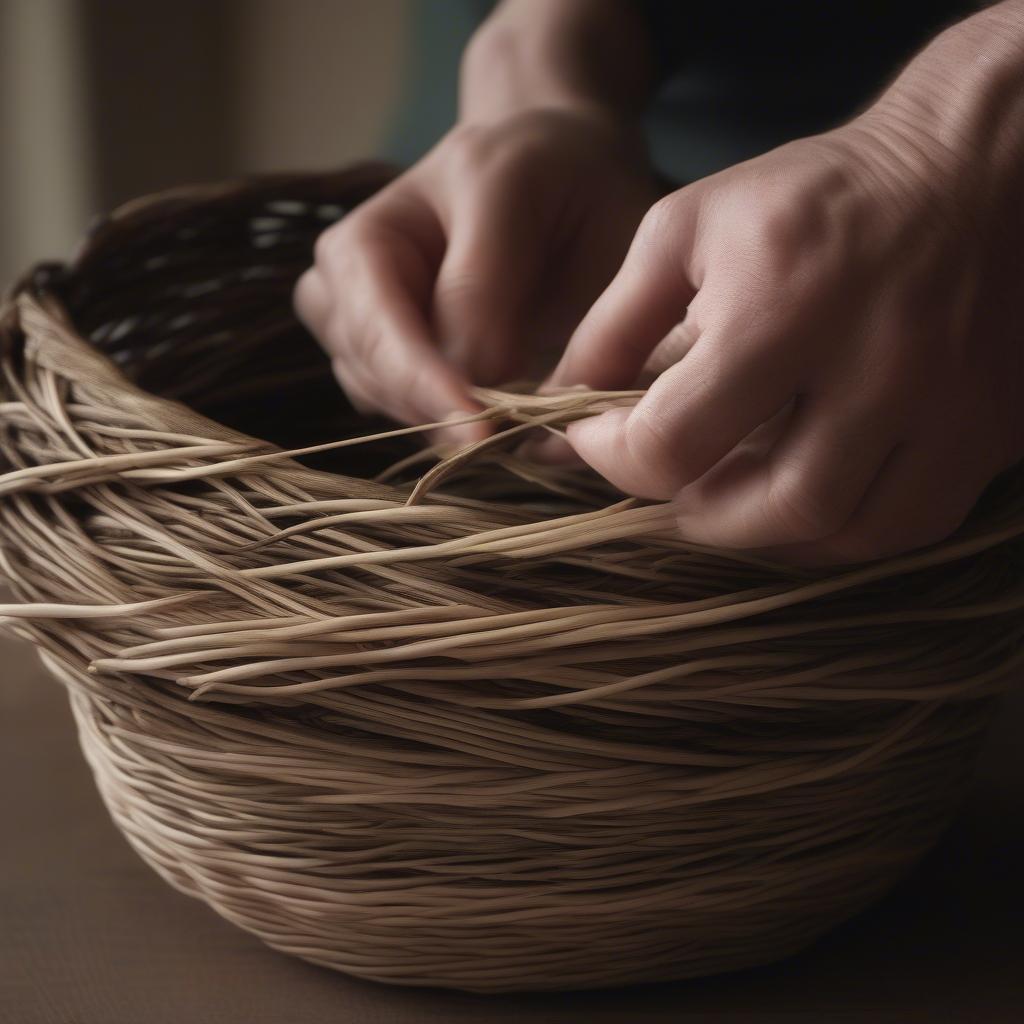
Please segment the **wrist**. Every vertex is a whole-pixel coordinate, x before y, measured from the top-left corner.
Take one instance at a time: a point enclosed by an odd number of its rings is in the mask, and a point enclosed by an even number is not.
[[[460,122],[491,123],[508,119],[532,110],[542,109],[589,113],[613,119],[620,116],[619,111],[598,93],[574,83],[526,44],[525,40],[501,28],[495,28],[474,37],[464,54],[460,72],[459,107],[458,118]]]
[[[472,38],[463,56],[460,72],[459,121],[481,123],[499,121],[533,110],[554,110],[578,113],[612,122],[635,122],[654,80],[647,35],[633,5],[614,0],[505,0]]]
[[[870,108],[845,128],[868,137],[893,172],[915,186],[975,203],[1019,196],[1024,165],[1024,0],[1016,0],[995,6],[946,30],[922,51]]]

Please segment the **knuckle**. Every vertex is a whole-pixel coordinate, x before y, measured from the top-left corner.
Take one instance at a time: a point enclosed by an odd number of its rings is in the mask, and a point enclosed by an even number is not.
[[[331,257],[334,245],[333,241],[335,229],[333,227],[327,229],[319,234],[314,242],[313,251],[313,257],[314,265],[323,266],[327,264]]]
[[[776,254],[797,253],[807,244],[820,235],[816,225],[820,215],[812,202],[795,202],[789,195],[764,202],[754,223],[755,237],[760,247]]]
[[[339,265],[350,264],[355,256],[369,251],[373,245],[381,240],[380,222],[382,214],[372,205],[368,203],[349,214],[322,232],[314,242],[313,252],[315,264],[323,268],[337,269]]]
[[[763,253],[786,274],[804,268],[813,268],[818,275],[844,266],[850,255],[849,245],[856,241],[849,233],[849,225],[855,220],[853,191],[840,172],[813,165],[796,180],[771,181],[754,196],[747,195],[737,211],[749,210],[750,199],[756,200],[756,215],[747,223],[751,248]],[[835,244],[839,237],[846,237],[847,246]]]
[[[688,463],[689,459],[664,421],[650,415],[633,415],[626,421],[623,438],[627,456],[642,476],[651,482],[651,497],[668,498],[684,485],[699,475]]]
[[[494,151],[494,145],[491,134],[478,125],[459,125],[451,131],[444,145],[445,158],[451,162],[453,170],[475,173],[488,163]]]
[[[673,326],[650,355],[645,365],[645,369],[648,373],[658,375],[682,359],[693,346],[698,338],[699,332],[693,319],[689,317]]]
[[[640,222],[626,257],[625,266],[635,273],[660,275],[666,272],[666,258],[669,266],[674,267],[676,254],[685,250],[686,225],[683,221],[684,203],[679,194],[673,193],[658,200],[646,212]]]
[[[313,254],[315,264],[319,266],[327,266],[333,263],[344,246],[344,241],[353,214],[349,217],[321,232],[314,242]]]
[[[317,282],[314,277],[315,271],[309,268],[300,276],[295,285],[292,292],[292,305],[296,316],[309,326],[315,317],[317,302]]]
[[[666,231],[671,231],[680,209],[681,202],[678,192],[664,196],[651,205],[643,217],[637,231],[637,236],[640,241],[648,244],[655,240],[660,239]]]
[[[774,521],[788,540],[796,542],[816,541],[835,533],[840,530],[847,518],[847,512],[821,482],[814,479],[801,467],[795,467],[767,489],[764,499],[764,511],[769,521]]]

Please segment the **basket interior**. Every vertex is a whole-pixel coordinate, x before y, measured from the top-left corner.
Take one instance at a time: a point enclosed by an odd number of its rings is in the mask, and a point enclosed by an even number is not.
[[[185,196],[152,201],[148,207],[121,215],[99,225],[71,270],[56,285],[80,334],[114,361],[133,382],[150,393],[181,402],[221,424],[284,448],[296,448],[387,429],[395,424],[355,414],[335,380],[325,353],[292,314],[291,293],[296,279],[311,262],[315,237],[362,199],[383,176],[349,175],[347,179],[299,178],[273,181],[247,190],[227,201],[216,195],[206,202]],[[369,477],[418,447],[416,439],[402,438],[379,444],[309,457],[307,465]]]

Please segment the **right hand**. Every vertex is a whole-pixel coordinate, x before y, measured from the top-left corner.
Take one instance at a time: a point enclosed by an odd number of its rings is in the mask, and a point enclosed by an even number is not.
[[[299,280],[295,293],[296,312],[325,348],[341,385],[360,412],[377,411],[408,424],[434,422],[479,408],[468,393],[470,384],[493,385],[527,375],[540,378],[621,263],[640,220],[658,195],[636,130],[597,110],[534,109],[497,122],[457,126],[421,161],[318,238],[314,265]],[[449,429],[449,440],[466,442],[487,432],[477,424]]]

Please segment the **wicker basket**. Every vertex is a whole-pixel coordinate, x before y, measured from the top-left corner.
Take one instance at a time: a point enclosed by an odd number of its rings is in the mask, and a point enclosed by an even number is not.
[[[795,570],[682,543],[662,506],[623,500],[583,473],[559,474],[522,462],[514,445],[533,424],[556,428],[621,396],[483,394],[499,433],[466,455],[437,464],[403,432],[348,446],[330,443],[380,430],[348,410],[318,349],[291,318],[290,290],[320,229],[379,186],[384,172],[369,167],[327,177],[278,178],[167,194],[127,206],[99,225],[71,264],[40,266],[17,287],[1,318],[0,566],[21,603],[0,607],[6,625],[32,641],[69,692],[84,751],[112,816],[136,849],[168,881],[284,952],[372,979],[483,990],[586,987],[698,975],[772,961],[796,950],[881,896],[933,844],[962,797],[992,697],[1019,669],[1024,600],[1019,581],[1024,501],[1018,473],[997,480],[956,537],[913,555],[827,573]]]

